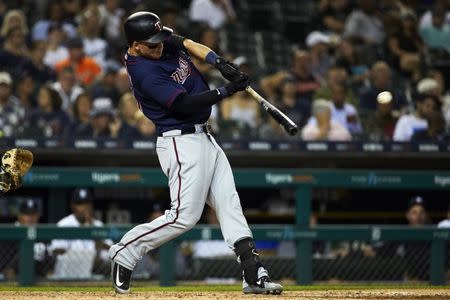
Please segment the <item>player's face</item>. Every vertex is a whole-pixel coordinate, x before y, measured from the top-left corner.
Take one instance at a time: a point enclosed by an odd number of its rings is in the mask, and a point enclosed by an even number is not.
[[[18,215],[18,222],[22,225],[30,225],[37,224],[39,220],[39,214],[37,213],[29,213],[29,214],[22,213]]]
[[[411,226],[417,226],[424,225],[426,220],[426,214],[424,208],[420,205],[414,205],[408,211],[406,216],[408,221]]]
[[[136,42],[135,45],[137,53],[141,56],[152,59],[159,59],[162,55],[163,47],[163,43],[153,44],[142,42]]]

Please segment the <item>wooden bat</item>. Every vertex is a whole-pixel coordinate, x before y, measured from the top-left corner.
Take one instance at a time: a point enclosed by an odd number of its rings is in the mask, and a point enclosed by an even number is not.
[[[254,90],[251,86],[247,86],[246,91],[249,93],[262,105],[263,109],[269,113],[286,131],[290,135],[292,136],[298,133],[298,128],[296,124],[288,117],[284,114],[277,108],[265,99]]]

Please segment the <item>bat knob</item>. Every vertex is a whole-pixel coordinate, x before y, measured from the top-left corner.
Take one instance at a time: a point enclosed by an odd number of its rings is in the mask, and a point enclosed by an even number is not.
[[[291,137],[292,136],[296,135],[298,131],[298,127],[297,126],[293,126],[288,129],[288,133]]]

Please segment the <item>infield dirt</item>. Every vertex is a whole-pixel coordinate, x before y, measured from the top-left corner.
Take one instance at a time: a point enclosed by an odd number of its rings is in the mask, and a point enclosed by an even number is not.
[[[400,290],[386,289],[375,290],[341,290],[319,291],[286,291],[281,295],[274,296],[262,295],[244,295],[240,292],[225,291],[223,292],[182,292],[162,291],[154,292],[150,291],[140,292],[136,292],[126,295],[119,295],[112,292],[97,292],[87,291],[83,292],[39,291],[0,291],[0,299],[5,300],[53,300],[60,299],[65,300],[69,299],[80,300],[96,300],[111,299],[115,300],[126,299],[134,300],[173,299],[231,299],[236,300],[240,299],[251,300],[255,299],[259,300],[266,299],[322,299],[335,300],[340,299],[344,300],[363,299],[409,299],[413,300],[418,299],[437,299],[441,300],[450,299],[450,289],[402,289]]]

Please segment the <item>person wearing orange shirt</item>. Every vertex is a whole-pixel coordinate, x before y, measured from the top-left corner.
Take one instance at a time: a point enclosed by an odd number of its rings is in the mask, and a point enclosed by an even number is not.
[[[97,64],[93,58],[86,56],[83,50],[83,44],[82,40],[78,38],[74,38],[67,42],[67,47],[69,51],[69,57],[57,63],[55,67],[57,73],[66,67],[71,66],[75,71],[78,82],[85,86],[89,86],[94,83],[101,73],[102,72],[101,67]]]

